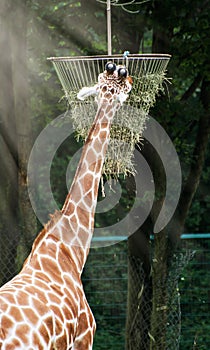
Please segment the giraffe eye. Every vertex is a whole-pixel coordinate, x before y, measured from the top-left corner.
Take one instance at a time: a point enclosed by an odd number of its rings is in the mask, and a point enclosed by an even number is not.
[[[107,62],[106,66],[105,67],[105,68],[108,73],[113,73],[116,69],[116,65],[112,62]]]
[[[118,76],[122,78],[126,78],[127,76],[127,69],[123,67],[121,68],[119,68],[118,71]]]

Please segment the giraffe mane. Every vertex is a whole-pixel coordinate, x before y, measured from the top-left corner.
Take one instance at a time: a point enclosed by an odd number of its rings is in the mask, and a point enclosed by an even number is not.
[[[50,214],[50,219],[44,226],[44,227],[38,235],[35,240],[32,247],[31,256],[33,255],[35,250],[45,238],[46,234],[55,226],[62,216],[62,215],[61,211],[56,210],[54,214]]]

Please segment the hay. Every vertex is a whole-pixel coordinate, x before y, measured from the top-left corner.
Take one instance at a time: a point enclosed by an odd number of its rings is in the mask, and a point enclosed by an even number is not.
[[[166,82],[165,72],[161,73],[152,73],[144,74],[140,77],[133,77],[133,88],[128,99],[115,115],[113,124],[110,133],[110,140],[103,169],[103,173],[108,180],[112,177],[116,179],[122,174],[126,176],[135,174],[135,166],[133,156],[135,145],[140,143],[147,119],[150,108],[155,104],[157,96],[164,91],[163,83]],[[84,101],[78,101],[76,97],[77,92],[72,91],[66,94],[66,97],[69,102],[71,110],[71,114],[73,122],[73,126],[79,139],[86,140],[90,127],[94,120],[97,109],[97,105],[94,98],[90,97]]]

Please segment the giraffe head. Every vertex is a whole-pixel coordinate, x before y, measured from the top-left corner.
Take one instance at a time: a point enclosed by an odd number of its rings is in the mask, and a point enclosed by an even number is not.
[[[111,103],[118,103],[122,105],[127,98],[128,94],[131,90],[132,86],[132,80],[128,73],[127,68],[122,65],[117,65],[111,61],[106,63],[104,72],[100,74],[99,73],[98,82],[95,86],[91,87],[85,87],[81,89],[77,95],[78,99],[83,100],[87,97],[92,95],[96,95],[99,106],[102,102]]]
[[[99,103],[101,100],[110,103],[117,102],[121,104],[128,98],[128,94],[131,90],[131,79],[128,75],[128,72],[125,66],[120,65],[116,67],[116,64],[112,62],[108,62],[105,67],[105,71],[99,75],[97,91],[98,91],[98,97]]]

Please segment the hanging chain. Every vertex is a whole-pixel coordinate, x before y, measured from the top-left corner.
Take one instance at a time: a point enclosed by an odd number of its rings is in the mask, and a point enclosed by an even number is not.
[[[141,12],[138,10],[136,11],[130,10],[126,7],[129,6],[133,4],[136,5],[140,5],[144,3],[151,1],[149,0],[145,0],[138,2],[134,2],[137,0],[131,0],[125,3],[120,3],[120,0],[110,0],[111,5],[114,6],[121,6],[123,10],[124,10],[130,13],[137,13]],[[97,2],[105,4],[107,3],[107,0],[96,0]]]
[[[121,2],[120,4],[120,0],[96,0],[97,2],[102,3],[107,5],[107,43],[108,55],[111,55],[112,53],[112,45],[111,22],[111,6],[119,6],[124,10],[127,12],[134,14],[134,13],[138,13],[141,11],[137,10],[138,11],[130,10],[126,7],[129,6],[133,4],[135,5],[139,5],[152,0],[143,0],[139,2],[135,2],[135,0],[131,0],[122,4]],[[126,58],[126,64],[127,62],[127,56]]]

